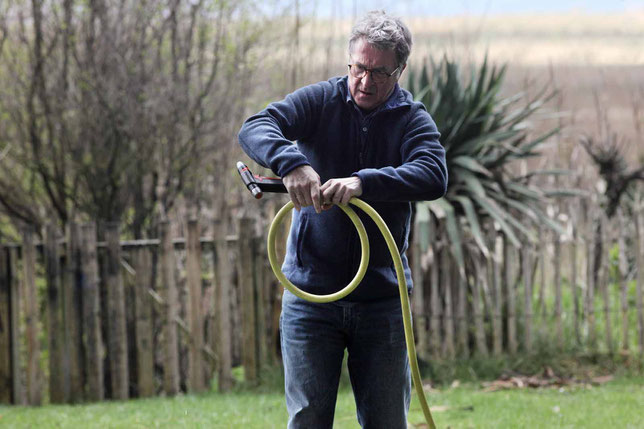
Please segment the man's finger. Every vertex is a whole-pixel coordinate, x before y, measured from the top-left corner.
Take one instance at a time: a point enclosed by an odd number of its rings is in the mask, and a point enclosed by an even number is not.
[[[303,207],[305,207],[313,205],[313,202],[311,196],[311,190],[313,186],[311,183],[310,185],[301,190],[299,195],[298,196],[299,199]]]
[[[349,201],[352,197],[352,193],[348,188],[346,189],[345,190],[343,196],[341,200],[341,203],[346,205],[347,203],[348,205]]]
[[[311,194],[310,194],[313,206],[314,206],[316,213],[320,213],[321,209],[321,205],[320,201],[321,197],[320,188],[317,186],[312,186],[311,189]]]
[[[293,202],[294,207],[298,212],[301,208],[301,205],[297,196],[296,192],[292,191],[288,193],[290,197],[292,202]]]

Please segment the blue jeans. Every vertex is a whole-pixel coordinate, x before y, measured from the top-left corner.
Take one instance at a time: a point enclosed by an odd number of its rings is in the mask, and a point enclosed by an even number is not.
[[[345,347],[348,351],[348,367],[356,404],[358,421],[363,428],[405,429],[410,400],[411,380],[403,327],[400,299],[396,298],[367,302],[339,302],[320,304],[307,302],[285,290],[282,303],[282,312],[280,320],[281,346],[285,375],[285,388],[287,409],[289,414],[288,428],[332,428],[338,387]]]

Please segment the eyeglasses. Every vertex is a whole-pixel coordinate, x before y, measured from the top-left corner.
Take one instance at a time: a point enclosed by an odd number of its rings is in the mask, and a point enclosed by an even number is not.
[[[399,65],[393,72],[389,73],[383,70],[375,69],[370,69],[358,64],[348,64],[349,71],[352,76],[358,79],[361,79],[366,76],[367,72],[371,73],[372,80],[376,83],[383,83],[400,69]]]

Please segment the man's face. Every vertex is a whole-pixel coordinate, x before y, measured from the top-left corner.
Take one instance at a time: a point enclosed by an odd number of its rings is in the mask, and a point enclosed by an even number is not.
[[[361,78],[354,77],[350,72],[348,77],[349,89],[354,100],[359,107],[365,110],[372,110],[385,102],[393,90],[400,75],[405,66],[404,65],[390,77],[386,78],[384,82],[380,83],[374,82],[371,72],[367,73]],[[398,66],[395,54],[393,50],[380,50],[362,39],[355,42],[352,50],[350,54],[350,63],[354,65],[358,65],[371,70],[385,71],[388,74],[393,72]]]

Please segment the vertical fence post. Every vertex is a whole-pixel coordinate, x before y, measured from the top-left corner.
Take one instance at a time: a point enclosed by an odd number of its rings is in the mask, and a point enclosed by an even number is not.
[[[88,223],[81,226],[81,271],[83,298],[82,316],[85,334],[85,360],[87,379],[87,398],[92,401],[101,401],[104,397],[103,362],[103,343],[101,330],[99,281],[96,239],[96,227],[94,223]]]
[[[153,323],[152,317],[153,311],[151,299],[149,292],[152,284],[152,255],[148,247],[143,247],[134,251],[134,262],[135,276],[134,295],[135,317],[136,356],[137,362],[136,370],[138,391],[139,397],[149,397],[155,394],[154,377]]]
[[[493,279],[492,285],[494,298],[493,305],[493,316],[492,320],[493,330],[493,355],[498,356],[502,355],[503,342],[502,319],[502,295],[501,291],[502,287],[502,275],[503,245],[502,238],[494,232],[492,236],[494,251],[494,256],[489,260],[492,267],[491,272]]]
[[[618,241],[619,253],[618,270],[621,298],[622,345],[621,348],[624,352],[629,350],[629,329],[628,306],[628,283],[627,279],[628,271],[627,250],[626,245],[628,231],[622,210],[618,209],[617,217],[618,221]],[[635,248],[636,256],[637,254],[637,248]],[[634,219],[637,223],[637,218]]]
[[[164,339],[165,343],[164,348],[164,389],[166,394],[171,395],[176,395],[179,391],[179,361],[178,338],[176,319],[178,316],[178,294],[176,284],[174,266],[174,248],[171,235],[170,223],[166,220],[161,222],[161,274],[162,287],[165,292],[164,298],[166,310],[165,314]]]
[[[188,366],[188,390],[194,392],[200,392],[204,390],[205,386],[204,370],[202,349],[204,340],[202,311],[201,307],[202,299],[201,251],[199,223],[196,218],[192,218],[188,221],[186,251],[186,256],[187,286],[189,296],[187,302],[191,340],[189,351]]]
[[[232,354],[231,321],[231,306],[230,302],[232,282],[232,272],[230,264],[228,244],[226,239],[227,231],[227,221],[216,221],[215,224],[217,264],[218,272],[216,300],[218,304],[217,309],[217,331],[219,335],[218,348],[219,356],[218,354],[219,366],[218,370],[219,390],[225,392],[231,389],[233,384],[232,373]]]
[[[562,349],[564,340],[563,335],[562,312],[563,307],[562,302],[562,289],[561,266],[561,236],[557,233],[553,233],[554,255],[553,263],[554,271],[555,302],[555,320],[557,343],[558,348]]]
[[[441,328],[440,322],[441,320],[440,289],[439,276],[440,270],[439,247],[436,241],[436,226],[433,220],[430,220],[428,224],[430,229],[428,233],[430,249],[430,259],[429,263],[430,277],[430,303],[431,311],[429,323],[430,337],[430,352],[433,358],[438,358],[441,354],[440,340]]]
[[[517,350],[516,325],[516,304],[515,285],[513,284],[514,264],[514,254],[511,250],[511,245],[505,234],[503,237],[504,272],[504,276],[506,311],[507,332],[508,342],[508,350],[510,354],[515,354]]]
[[[256,341],[256,345],[258,352],[258,370],[261,371],[267,361],[268,357],[267,345],[268,341],[267,318],[267,310],[270,305],[267,292],[268,284],[267,278],[269,273],[266,269],[266,240],[261,236],[253,238],[255,244],[252,246],[255,250],[253,257],[254,261],[253,267],[256,289],[255,289],[257,301],[256,312],[256,330],[257,334]]]
[[[637,255],[637,268],[636,297],[637,308],[638,330],[638,342],[640,359],[644,358],[644,301],[643,297],[644,281],[644,204],[640,201],[640,205],[636,211],[636,220],[637,239],[636,241],[637,245],[636,249]]]
[[[23,240],[22,250],[23,268],[23,276],[25,295],[25,314],[27,345],[27,400],[29,405],[40,405],[42,401],[42,375],[40,366],[39,317],[39,305],[35,279],[36,267],[36,250],[34,244],[34,230],[32,226],[27,226],[22,230]]]
[[[26,405],[26,401],[24,381],[23,359],[21,333],[21,316],[24,300],[24,290],[20,281],[18,268],[19,248],[12,248],[8,250],[8,266],[10,273],[10,305],[12,309],[11,318],[12,369],[13,379],[12,383],[13,387],[13,404]]]
[[[66,335],[64,328],[62,303],[63,299],[60,274],[60,264],[56,228],[52,223],[46,226],[45,256],[46,268],[47,294],[48,334],[49,374],[49,390],[51,403],[61,403],[66,402],[68,394],[69,375],[65,370],[65,365],[62,360],[66,358],[63,348]]]
[[[586,234],[587,238],[586,247],[586,274],[587,280],[586,303],[585,308],[587,328],[588,345],[592,351],[596,351],[596,329],[594,297],[595,289],[595,278],[593,270],[593,264],[596,248],[595,238],[593,224],[594,226],[593,217],[591,216],[588,221]]]
[[[467,302],[466,298],[467,294],[467,278],[460,274],[466,270],[459,270],[458,264],[453,264],[453,275],[456,281],[454,282],[457,288],[458,301],[456,310],[458,322],[458,332],[457,336],[458,340],[459,355],[466,358],[470,355],[468,338],[469,326],[466,309],[467,307]]]
[[[411,249],[411,263],[412,277],[414,286],[412,296],[412,304],[414,323],[416,330],[415,336],[417,340],[418,357],[423,360],[427,358],[428,345],[427,342],[427,318],[424,303],[425,305],[423,274],[421,263],[421,245],[420,241],[421,229],[421,223],[417,222],[415,230],[412,238]]]
[[[452,273],[449,246],[444,246],[441,256],[441,264],[443,283],[444,302],[443,323],[445,334],[443,348],[444,355],[447,359],[454,357],[455,352],[454,347],[454,325],[452,295]]]
[[[572,231],[572,236],[570,248],[570,283],[572,294],[574,309],[574,329],[575,341],[577,345],[581,345],[580,318],[581,317],[580,310],[579,296],[578,279],[578,243],[579,245],[578,229],[576,219],[579,216],[575,216],[571,213],[573,220],[571,223]]]
[[[522,272],[524,287],[524,348],[527,353],[531,353],[532,349],[532,318],[533,314],[532,305],[532,253],[530,245],[526,244],[524,248],[522,262]]]
[[[125,293],[121,270],[120,228],[117,222],[108,222],[105,233],[107,243],[106,262],[106,277],[105,282],[107,290],[108,309],[108,342],[112,395],[114,399],[122,400],[129,398],[129,379],[126,322],[125,303]]]
[[[539,253],[540,257],[539,272],[539,280],[540,278],[537,302],[537,309],[540,313],[542,323],[545,323],[547,312],[545,302],[545,294],[547,283],[546,269],[548,261],[548,238],[549,236],[548,231],[543,225],[540,228]]]
[[[257,382],[257,359],[255,323],[255,301],[253,267],[254,263],[253,259],[252,236],[254,228],[253,219],[244,217],[239,219],[238,228],[239,237],[238,242],[238,278],[240,283],[242,320],[242,361],[244,368],[244,373],[245,381],[252,385]]]
[[[8,262],[7,259],[8,253],[6,248],[0,247],[0,403],[7,404],[11,404],[12,394],[12,379],[11,356],[12,352],[11,331],[11,316],[10,283]]]
[[[607,349],[612,355],[613,351],[612,325],[611,320],[611,303],[609,290],[610,276],[610,251],[613,241],[613,233],[607,218],[602,215],[599,221],[604,223],[602,242],[603,240],[602,253],[600,260],[600,267],[598,277],[602,294],[604,315],[606,343]]]
[[[474,316],[474,323],[476,346],[477,353],[487,358],[488,354],[488,350],[485,337],[485,329],[483,313],[482,309],[481,290],[482,288],[484,292],[487,288],[483,286],[487,283],[486,277],[487,275],[483,269],[483,264],[480,259],[484,256],[477,253],[473,255],[474,267],[475,272],[471,286],[472,290],[472,304]]]
[[[70,401],[79,403],[83,398],[83,388],[84,382],[83,378],[82,329],[82,294],[81,283],[79,278],[80,262],[80,229],[78,223],[72,222],[69,225],[69,238],[67,242],[64,291],[65,327],[68,341],[65,348],[69,356],[70,386]]]

